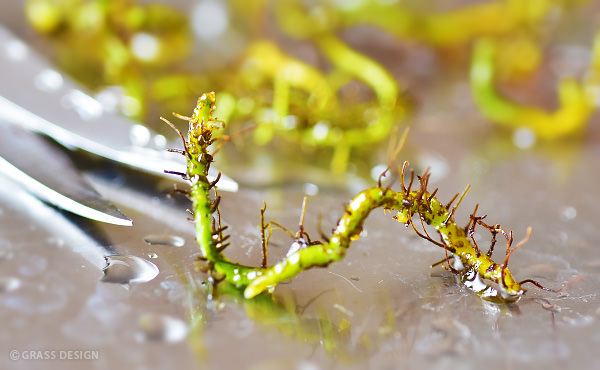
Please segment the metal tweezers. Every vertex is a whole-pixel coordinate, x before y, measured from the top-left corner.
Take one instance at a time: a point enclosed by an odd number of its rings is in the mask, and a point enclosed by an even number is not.
[[[91,187],[75,167],[66,151],[48,140],[50,138],[68,149],[80,149],[142,171],[160,176],[173,177],[164,171],[185,173],[185,159],[175,153],[170,153],[165,150],[167,142],[164,137],[153,132],[143,125],[128,119],[112,111],[58,71],[24,42],[0,26],[0,172],[19,182],[37,197],[60,208],[94,220],[122,225],[132,225],[132,221]],[[226,176],[221,176],[219,183],[221,190],[237,191],[237,183]]]

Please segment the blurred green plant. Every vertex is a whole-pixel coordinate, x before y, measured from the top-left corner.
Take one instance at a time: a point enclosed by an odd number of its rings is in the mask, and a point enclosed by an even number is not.
[[[582,133],[597,106],[600,76],[598,36],[595,41],[588,75],[579,82],[572,78],[562,78],[558,85],[559,108],[554,112],[514,102],[497,91],[497,84],[525,79],[546,63],[547,47],[559,20],[586,4],[585,0],[568,1],[534,0],[498,0],[443,8],[438,2],[385,2],[374,0],[347,1],[324,0],[307,3],[297,0],[273,2],[231,0],[221,4],[230,16],[230,29],[243,34],[242,49],[226,60],[207,53],[194,54],[193,50],[199,40],[192,30],[199,28],[189,14],[165,4],[142,4],[134,0],[28,0],[25,4],[26,15],[33,28],[53,41],[57,64],[93,90],[113,86],[122,89],[121,108],[125,114],[153,125],[153,118],[163,111],[182,111],[203,91],[220,91],[219,116],[231,123],[229,131],[239,131],[240,124],[254,124],[254,142],[262,147],[284,139],[285,145],[273,146],[281,151],[291,142],[295,149],[287,152],[296,161],[314,161],[314,157],[331,156],[330,167],[336,173],[344,172],[354,159],[373,157],[378,145],[391,134],[393,128],[408,120],[416,105],[407,96],[407,92],[420,86],[406,86],[374,57],[347,41],[346,32],[362,26],[375,28],[396,38],[399,43],[417,43],[436,50],[440,56],[472,52],[470,63],[472,95],[482,114],[491,121],[510,129],[526,128],[541,139],[558,139]],[[287,41],[309,45],[316,53],[310,62]],[[208,67],[194,58],[215,59]]]
[[[25,4],[25,13],[32,27],[53,41],[55,59],[58,65],[89,88],[95,90],[108,86],[119,86],[123,88],[122,111],[129,116],[139,119],[143,118],[148,106],[157,98],[150,93],[156,91],[150,86],[173,74],[175,67],[189,56],[192,43],[192,35],[189,29],[189,21],[186,15],[172,7],[159,3],[141,4],[132,0],[103,1],[71,0],[28,0]]]
[[[494,39],[480,38],[474,46],[471,68],[471,87],[474,99],[483,114],[492,121],[504,126],[517,129],[524,128],[534,133],[536,137],[551,140],[581,134],[591,116],[595,111],[597,97],[588,84],[583,84],[572,78],[564,78],[559,81],[558,89],[559,107],[555,112],[548,112],[540,108],[516,103],[498,93],[495,88],[496,66],[497,62],[495,58],[498,51],[498,44]]]

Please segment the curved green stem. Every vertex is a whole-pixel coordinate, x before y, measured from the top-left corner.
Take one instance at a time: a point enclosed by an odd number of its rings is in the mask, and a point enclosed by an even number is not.
[[[215,141],[211,134],[222,127],[223,123],[213,118],[215,106],[215,93],[207,93],[200,98],[192,117],[176,116],[189,121],[189,130],[184,152],[188,160],[187,177],[191,184],[190,197],[193,203],[197,241],[201,249],[206,270],[210,272],[213,282],[223,279],[239,287],[245,287],[244,296],[250,299],[278,284],[294,277],[304,270],[314,267],[323,267],[343,258],[352,241],[359,238],[365,221],[371,212],[377,208],[396,211],[395,219],[412,227],[418,235],[443,248],[446,253],[447,268],[458,275],[465,285],[484,298],[501,302],[517,301],[524,292],[519,283],[515,282],[507,267],[509,257],[523,242],[512,248],[512,234],[507,234],[498,226],[487,226],[473,213],[467,226],[463,229],[455,223],[453,216],[462,199],[452,208],[439,202],[433,193],[427,191],[429,176],[428,171],[419,177],[420,189],[410,191],[413,176],[407,189],[404,185],[404,165],[401,176],[401,191],[396,191],[380,185],[363,191],[356,195],[346,207],[332,234],[326,241],[305,243],[306,232],[297,234],[298,244],[306,246],[286,256],[281,262],[269,267],[251,267],[232,262],[223,255],[226,237],[223,233],[218,206],[218,197],[212,201],[210,193],[215,184],[208,181],[207,176],[213,157],[208,148]],[[505,234],[507,241],[506,258],[502,264],[497,264],[491,259],[492,249],[487,254],[482,254],[476,244],[471,244],[467,234],[472,235],[476,225],[482,225],[492,233],[492,248],[497,233]],[[424,224],[428,224],[440,235],[440,241],[433,240]],[[497,288],[482,282],[481,278],[496,284]],[[420,225],[415,224],[413,218],[417,214]],[[450,262],[451,257],[453,261],[452,268]]]

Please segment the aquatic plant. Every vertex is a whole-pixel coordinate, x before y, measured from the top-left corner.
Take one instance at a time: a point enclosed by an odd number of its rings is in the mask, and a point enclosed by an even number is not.
[[[490,226],[483,222],[484,217],[477,216],[475,208],[466,227],[460,227],[453,217],[466,192],[458,200],[456,205],[452,206],[458,194],[445,205],[436,198],[437,189],[432,192],[428,191],[429,171],[416,178],[419,185],[414,191],[412,187],[415,177],[411,171],[409,184],[405,185],[407,164],[403,164],[400,175],[401,188],[397,191],[381,184],[381,177],[377,186],[358,193],[348,204],[330,236],[322,235],[322,240],[312,240],[301,223],[293,244],[285,258],[271,266],[266,266],[266,255],[268,244],[265,229],[270,226],[264,222],[265,205],[261,212],[261,228],[263,255],[263,265],[259,267],[246,266],[233,262],[223,255],[223,251],[228,245],[227,227],[222,225],[219,207],[220,196],[217,191],[218,178],[212,182],[208,180],[208,171],[220,146],[211,151],[212,145],[221,138],[212,135],[215,131],[221,129],[224,124],[213,116],[216,102],[215,94],[211,92],[201,96],[191,117],[175,115],[190,122],[187,138],[168,120],[162,118],[179,133],[184,145],[184,150],[173,150],[185,156],[188,164],[186,173],[176,173],[189,181],[191,188],[187,195],[191,200],[196,232],[196,239],[202,254],[197,267],[208,273],[211,287],[223,279],[238,287],[244,288],[244,297],[250,299],[265,291],[273,290],[278,284],[294,277],[304,270],[314,267],[324,267],[343,258],[352,242],[360,237],[364,222],[374,209],[382,208],[386,211],[395,211],[394,219],[411,227],[417,235],[444,249],[446,256],[440,263],[446,263],[445,267],[457,275],[466,286],[485,299],[500,302],[515,302],[526,292],[520,284],[527,283],[540,284],[532,280],[516,281],[508,269],[508,263],[512,253],[527,241],[531,232],[530,228],[525,239],[513,245],[513,232],[506,232],[498,225]],[[479,224],[492,234],[492,243],[487,253],[482,253],[473,236],[475,229]],[[496,263],[491,259],[498,233],[506,238],[506,254],[502,263]],[[439,234],[439,241],[434,239],[427,230],[425,224],[430,225]]]

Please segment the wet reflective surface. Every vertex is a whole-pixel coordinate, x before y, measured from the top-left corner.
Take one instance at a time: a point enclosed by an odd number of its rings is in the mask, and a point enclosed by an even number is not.
[[[418,173],[431,166],[433,187],[439,187],[438,197],[444,200],[472,185],[455,218],[463,225],[477,202],[480,214],[487,214],[486,222],[514,230],[516,241],[524,237],[528,225],[534,229],[530,241],[511,256],[510,271],[520,280],[533,278],[549,288],[563,288],[560,293],[547,292],[526,284],[529,290],[517,304],[499,305],[483,301],[447,271],[429,266],[444,258],[443,250],[425,242],[378,209],[368,218],[362,237],[353,243],[345,259],[324,269],[313,269],[278,287],[273,294],[245,301],[241,292],[222,284],[215,300],[208,301],[204,275],[193,268],[198,254],[185,198],[169,198],[170,186],[118,168],[109,174],[91,169],[88,174],[95,187],[135,221],[131,228],[102,224],[74,217],[44,205],[4,178],[0,176],[0,317],[5,327],[0,332],[0,369],[351,369],[442,368],[465,369],[600,369],[597,349],[600,344],[600,236],[598,232],[600,164],[600,120],[596,114],[583,138],[567,142],[529,145],[528,138],[493,128],[474,112],[463,86],[458,85],[425,105],[413,120],[409,142],[399,158],[409,160]],[[254,167],[238,168],[233,162],[221,169],[243,182],[238,194],[222,193],[221,209],[232,236],[227,256],[242,263],[260,265],[261,253],[259,226],[263,200],[268,204],[266,215],[296,232],[304,194],[309,195],[305,228],[313,237],[319,234],[319,214],[324,231],[331,229],[356,191],[374,184],[382,168],[341,188],[339,179],[324,171],[294,172],[287,183],[269,187],[245,187],[243,180],[273,170],[263,161]],[[275,231],[270,242],[269,263],[284,257],[293,242],[284,231]],[[40,351],[90,351],[86,359],[30,359]],[[482,231],[474,237],[486,248],[490,236]],[[503,245],[496,245],[495,261],[504,260]],[[458,93],[461,104],[450,98]]]
[[[430,132],[415,130],[414,142],[460,143],[460,153],[445,156],[447,174],[435,181],[444,200],[470,182],[472,187],[456,217],[465,221],[476,201],[489,220],[514,230],[516,239],[522,238],[528,225],[534,229],[532,239],[512,256],[510,268],[519,279],[534,278],[547,287],[564,289],[561,293],[544,292],[530,285],[528,293],[515,305],[498,305],[486,302],[462,286],[452,274],[438,267],[428,267],[445,256],[440,248],[429,245],[387,216],[376,210],[366,223],[367,234],[354,242],[346,258],[328,268],[310,270],[268,295],[246,302],[239,291],[223,285],[217,300],[208,302],[202,274],[194,270],[195,249],[192,224],[186,221],[185,200],[169,199],[161,189],[140,190],[134,180],[125,177],[117,182],[92,176],[96,187],[136,220],[133,229],[83,221],[47,207],[3,179],[0,218],[1,275],[0,312],[7,327],[1,334],[1,368],[107,368],[118,366],[137,368],[343,368],[453,367],[471,369],[483,366],[494,369],[528,366],[534,368],[594,368],[600,365],[594,349],[600,340],[600,301],[597,288],[600,278],[600,240],[596,228],[600,142],[597,128],[582,143],[576,143],[579,152],[565,168],[562,157],[556,160],[542,155],[541,149],[514,150],[510,157],[491,157],[475,138],[445,136],[443,141]],[[264,199],[268,204],[267,219],[276,219],[295,231],[304,193],[302,185],[264,190],[242,189],[238,194],[224,194],[221,205],[224,219],[233,231],[229,257],[245,263],[260,264],[259,210]],[[106,284],[104,256],[115,254],[136,256],[157,265],[159,274],[153,279],[135,284]],[[321,212],[325,231],[333,225],[353,193],[322,191],[309,198],[305,227],[317,236],[317,215]],[[88,349],[100,351],[98,360],[10,361],[7,354],[13,348],[21,350],[54,349]],[[273,233],[268,259],[272,262],[284,256],[292,241],[283,231]],[[155,246],[144,240],[150,235],[176,235],[186,241],[184,247]],[[481,232],[479,244],[486,245],[488,236]],[[502,261],[503,251],[498,247],[495,258]]]

